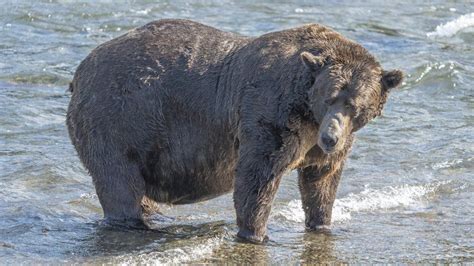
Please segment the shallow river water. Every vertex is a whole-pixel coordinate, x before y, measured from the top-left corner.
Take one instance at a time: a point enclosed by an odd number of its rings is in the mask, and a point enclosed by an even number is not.
[[[324,4],[315,4],[311,1],[176,1],[47,1],[8,1],[2,1],[0,12],[0,263],[195,263],[216,262],[289,264],[335,262],[361,263],[474,262],[474,1],[430,1],[426,4],[416,1],[328,1]],[[264,245],[243,244],[235,241],[236,225],[231,194],[199,204],[181,206],[163,206],[164,216],[154,217],[159,231],[137,231],[101,226],[102,212],[90,178],[82,166],[69,140],[65,125],[65,113],[70,96],[66,89],[79,62],[97,45],[145,23],[162,18],[189,18],[226,30],[251,36],[313,22],[325,24],[362,44],[378,57],[385,68],[402,68],[407,77],[401,88],[393,92],[383,115],[358,133],[356,143],[346,165],[334,209],[333,223],[330,229],[318,232],[305,232],[295,173],[285,176],[274,204],[269,225],[270,242]]]

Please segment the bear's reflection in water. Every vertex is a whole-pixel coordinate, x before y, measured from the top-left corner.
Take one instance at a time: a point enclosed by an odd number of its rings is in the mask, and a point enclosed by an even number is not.
[[[159,222],[155,221],[151,230],[145,230],[101,223],[94,226],[94,230],[82,241],[80,246],[75,249],[74,253],[79,256],[78,261],[100,263],[152,263],[156,262],[169,263],[181,262],[212,263],[232,263],[243,264],[268,263],[289,264],[340,263],[345,263],[336,257],[334,250],[336,237],[328,230],[324,230],[301,233],[301,238],[297,237],[290,242],[286,242],[284,237],[262,244],[252,244],[239,242],[235,237],[235,224],[230,222],[218,221],[196,224],[176,224],[176,220],[164,217]],[[268,251],[277,249],[281,245],[290,247],[295,251],[291,253],[280,254]]]
[[[290,248],[294,249],[294,253],[270,253],[269,250],[278,250],[279,245],[281,247],[285,239],[281,238],[276,241],[271,241],[261,245],[250,244],[246,243],[240,243],[235,241],[231,242],[226,242],[221,245],[214,251],[212,255],[207,258],[200,260],[199,263],[227,263],[229,262],[239,264],[259,264],[266,263],[286,265],[293,264],[332,264],[334,263],[341,264],[348,263],[337,258],[334,251],[335,243],[335,236],[328,230],[318,230],[320,231],[303,232],[302,238],[295,238],[298,240],[293,243],[284,243],[282,248]]]
[[[314,232],[308,232],[304,234],[302,243],[304,243],[303,251],[300,256],[300,263],[305,264],[346,264],[348,263],[337,258],[335,250],[335,236],[328,230],[321,230]]]
[[[244,264],[260,264],[264,263],[273,262],[268,253],[268,243],[264,244],[256,244],[244,243],[235,241],[233,242],[226,242],[221,245],[216,249],[214,251],[212,255],[199,261],[198,263],[211,264],[231,263],[239,265]]]

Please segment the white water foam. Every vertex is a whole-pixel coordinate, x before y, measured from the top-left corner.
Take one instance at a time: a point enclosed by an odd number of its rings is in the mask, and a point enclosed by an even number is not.
[[[428,38],[429,37],[449,37],[454,35],[459,31],[466,28],[474,26],[474,13],[470,13],[470,14],[463,15],[452,21],[437,26],[435,30],[435,31],[427,33]]]
[[[223,241],[222,238],[215,237],[206,240],[202,243],[185,246],[177,248],[174,248],[163,251],[158,251],[136,255],[124,255],[117,257],[118,264],[125,265],[152,265],[175,264],[181,264],[201,259],[211,255],[216,248],[220,246]]]
[[[379,190],[368,188],[356,194],[352,193],[340,199],[336,199],[333,207],[332,222],[340,222],[351,219],[351,213],[362,212],[370,212],[390,209],[400,207],[417,206],[431,194],[435,193],[440,186],[450,182],[446,181],[425,185],[390,187],[386,187]],[[294,222],[304,222],[305,216],[302,207],[301,200],[292,200],[283,209],[276,211],[275,215],[282,216],[287,220]]]
[[[447,168],[453,167],[453,166],[461,164],[464,161],[461,159],[455,159],[446,161],[442,162],[436,163],[431,167],[435,170]]]

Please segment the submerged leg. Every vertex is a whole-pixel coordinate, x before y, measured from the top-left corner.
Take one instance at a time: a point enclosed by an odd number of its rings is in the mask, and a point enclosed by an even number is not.
[[[145,192],[145,183],[136,164],[123,160],[115,160],[109,157],[108,160],[101,165],[94,163],[94,167],[88,167],[93,179],[97,194],[101,205],[103,209],[106,222],[123,224],[133,226],[143,227],[143,212],[141,203]]]
[[[281,173],[272,173],[258,167],[252,168],[239,165],[235,182],[234,199],[234,204],[236,209],[237,219],[237,224],[239,228],[238,237],[253,242],[263,242],[267,237],[266,235],[267,223],[273,201],[281,179]]]
[[[298,170],[299,187],[302,199],[303,207],[305,214],[305,222],[306,228],[312,230],[316,229],[320,226],[330,225],[332,216],[332,210],[336,195],[337,189],[339,183],[342,170],[342,164],[335,168],[333,165],[328,165],[320,167],[316,166],[311,166]]]
[[[283,174],[292,158],[287,155],[292,153],[284,149],[278,150],[279,146],[273,144],[276,142],[271,139],[267,143],[259,142],[242,144],[239,151],[240,157],[236,171],[234,194],[234,202],[237,218],[237,224],[239,228],[238,237],[251,242],[262,242],[266,240],[267,223],[273,201]],[[260,150],[254,148],[259,146]]]

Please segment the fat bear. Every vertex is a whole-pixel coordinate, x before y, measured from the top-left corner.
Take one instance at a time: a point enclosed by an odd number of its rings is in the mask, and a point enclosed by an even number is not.
[[[79,65],[70,86],[72,94],[67,113],[67,124],[70,137],[82,162],[91,175],[106,219],[119,222],[143,221],[146,213],[153,212],[153,203],[187,204],[206,200],[233,191],[239,237],[250,242],[261,242],[266,239],[266,226],[273,200],[283,174],[295,168],[298,172],[299,184],[308,230],[330,223],[332,207],[344,162],[353,142],[353,134],[381,113],[389,92],[402,81],[402,73],[398,70],[384,71],[374,57],[363,47],[324,26],[313,24],[267,34],[253,38],[226,32],[198,23],[186,20],[159,20],[142,26],[97,47]]]

